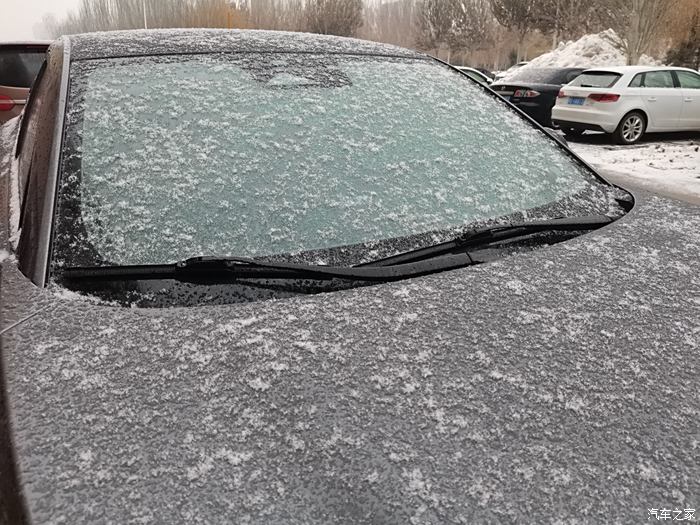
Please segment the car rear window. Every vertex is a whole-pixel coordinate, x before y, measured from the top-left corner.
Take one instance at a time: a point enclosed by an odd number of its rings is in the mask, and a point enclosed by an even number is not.
[[[514,81],[547,84],[561,84],[566,83],[572,73],[572,69],[546,68],[527,68],[523,69],[520,69],[503,81],[511,82]]]
[[[588,71],[590,72],[585,72],[580,75],[569,84],[571,86],[601,88],[609,88],[615,85],[621,76],[620,74],[610,72],[606,72]]]
[[[0,46],[0,85],[10,87],[29,88],[36,77],[45,58],[47,46]]]

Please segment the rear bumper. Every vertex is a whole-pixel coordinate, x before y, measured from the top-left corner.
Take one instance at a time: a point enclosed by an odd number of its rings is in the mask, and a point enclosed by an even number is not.
[[[578,129],[582,129],[602,131],[609,133],[614,132],[618,125],[619,119],[615,113],[596,111],[595,109],[588,107],[584,109],[561,106],[555,106],[552,110],[552,122],[561,127],[568,127]]]
[[[605,132],[607,131],[600,126],[601,125],[568,121],[564,120],[554,119],[553,117],[552,122],[553,124],[562,129],[567,129],[588,130]]]
[[[540,124],[546,127],[551,126],[551,105],[529,102],[517,101],[510,102]]]

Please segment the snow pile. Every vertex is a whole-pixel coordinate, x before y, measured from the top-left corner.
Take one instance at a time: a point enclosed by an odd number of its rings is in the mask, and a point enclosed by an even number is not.
[[[544,54],[530,61],[527,65],[515,70],[518,72],[533,68],[560,67],[587,67],[621,66],[626,65],[626,56],[612,45],[611,41],[616,35],[612,28],[600,33],[586,35],[575,41],[563,42],[554,50]],[[657,65],[657,61],[643,54],[639,61],[639,65]]]

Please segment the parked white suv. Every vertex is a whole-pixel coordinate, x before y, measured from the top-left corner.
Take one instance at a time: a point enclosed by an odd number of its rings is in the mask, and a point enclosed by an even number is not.
[[[626,66],[586,70],[570,83],[562,87],[552,112],[552,122],[570,136],[580,135],[585,130],[593,130],[611,133],[615,142],[622,144],[632,144],[640,140],[645,132],[658,132],[695,130],[700,131],[700,73],[690,69],[670,67]]]

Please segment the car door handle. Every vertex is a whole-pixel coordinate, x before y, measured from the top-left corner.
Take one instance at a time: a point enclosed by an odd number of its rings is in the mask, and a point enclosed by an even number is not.
[[[693,100],[693,98],[687,97],[689,98],[685,98],[684,101],[687,102],[692,102]]]
[[[657,100],[657,98],[655,97],[648,97],[648,99],[647,100],[651,102],[656,102]]]

